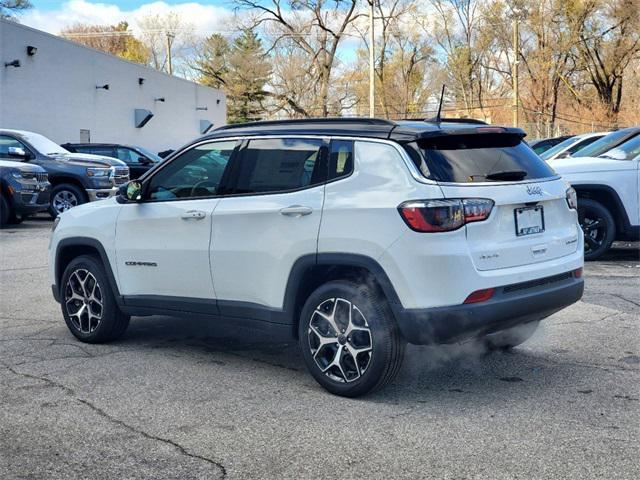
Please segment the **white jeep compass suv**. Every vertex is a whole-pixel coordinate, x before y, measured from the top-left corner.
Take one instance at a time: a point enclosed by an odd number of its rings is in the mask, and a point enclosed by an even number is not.
[[[132,315],[200,315],[233,327],[243,323],[297,337],[309,372],[327,391],[346,396],[358,396],[389,383],[401,366],[405,343],[426,344],[459,342],[479,338],[492,348],[510,348],[523,342],[533,333],[540,320],[579,300],[582,294],[583,236],[577,221],[575,192],[527,146],[519,129],[496,127],[473,121],[457,122],[389,121],[372,119],[320,119],[264,122],[223,127],[185,147],[137,181],[130,182],[116,198],[77,207],[62,214],[52,236],[50,269],[54,296],[60,303],[67,326],[81,342],[106,342],[122,336]]]

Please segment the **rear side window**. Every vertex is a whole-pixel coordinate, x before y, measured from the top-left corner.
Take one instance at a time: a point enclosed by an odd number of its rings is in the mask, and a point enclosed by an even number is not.
[[[414,152],[408,151],[425,176],[436,181],[462,183],[517,180],[531,180],[551,177],[556,174],[518,135],[501,133],[481,133],[483,134],[452,135],[420,140],[413,147]],[[416,153],[420,153],[420,158],[416,158]]]
[[[231,193],[240,194],[264,193],[294,190],[322,183],[326,178],[326,167],[322,167],[323,162],[321,157],[323,141],[319,139],[286,139],[264,139],[250,140],[241,157],[238,170],[235,174],[235,187]]]
[[[353,170],[353,141],[343,140],[332,140],[331,142],[329,154],[329,168],[328,179],[331,180],[343,177],[350,175]]]

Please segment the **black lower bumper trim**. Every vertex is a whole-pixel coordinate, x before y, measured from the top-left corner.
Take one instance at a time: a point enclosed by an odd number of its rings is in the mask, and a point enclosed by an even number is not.
[[[460,305],[427,309],[407,309],[397,308],[394,312],[404,338],[409,342],[415,344],[432,344],[451,343],[488,334],[523,324],[543,319],[581,299],[584,288],[584,279],[571,277],[565,280],[529,290],[521,290],[510,293],[504,293],[504,289],[499,289],[499,293],[490,300],[482,303]]]

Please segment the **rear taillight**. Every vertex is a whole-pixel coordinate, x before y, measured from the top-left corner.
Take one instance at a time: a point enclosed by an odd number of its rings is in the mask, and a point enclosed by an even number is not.
[[[576,210],[577,208],[577,194],[575,190],[571,187],[569,187],[566,191],[566,200],[568,205],[570,209],[572,209]]]
[[[494,205],[494,201],[487,199],[448,199],[444,200],[418,200],[405,202],[398,207],[399,212],[407,225],[413,230],[419,232],[443,232],[456,230],[467,223],[481,221],[488,218]]]

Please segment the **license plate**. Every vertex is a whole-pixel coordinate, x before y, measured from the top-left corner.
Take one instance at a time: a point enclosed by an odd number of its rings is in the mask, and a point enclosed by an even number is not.
[[[516,234],[518,236],[522,236],[540,233],[545,231],[543,207],[539,205],[538,206],[518,208],[514,210]]]

